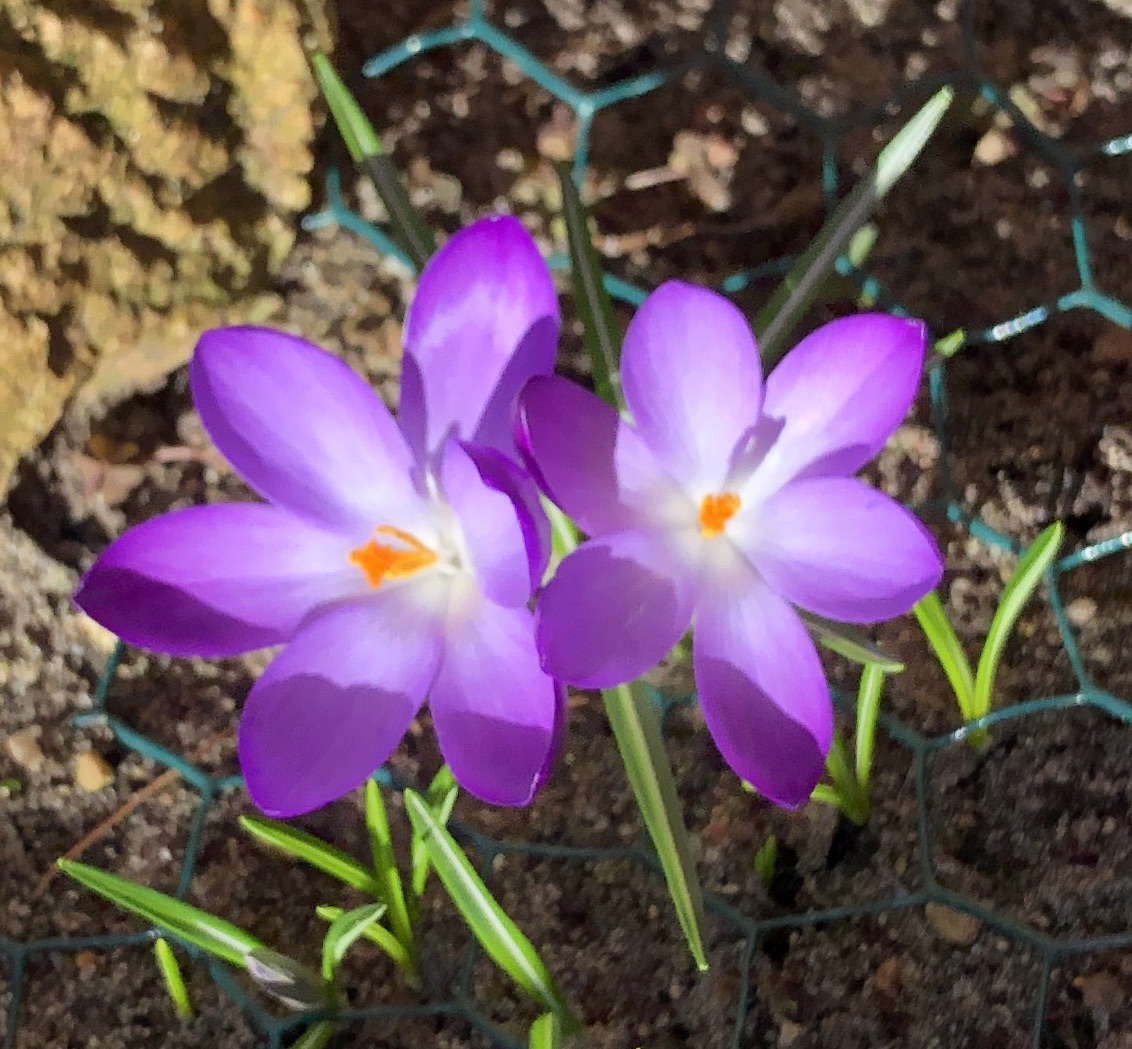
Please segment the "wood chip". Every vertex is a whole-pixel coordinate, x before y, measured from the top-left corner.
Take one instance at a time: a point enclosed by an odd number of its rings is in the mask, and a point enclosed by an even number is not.
[[[936,933],[947,942],[960,946],[969,946],[975,942],[982,924],[973,916],[938,903],[930,902],[925,905],[925,916]]]

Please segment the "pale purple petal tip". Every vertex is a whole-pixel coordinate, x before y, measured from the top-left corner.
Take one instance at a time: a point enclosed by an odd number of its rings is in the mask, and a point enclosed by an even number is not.
[[[726,298],[706,289],[676,281],[668,281],[651,294],[636,312],[626,334],[621,364],[624,395],[638,431],[661,465],[684,484],[715,489],[723,482],[729,453],[758,420],[763,398],[761,362],[755,341],[744,315]]]
[[[563,560],[541,596],[537,607],[539,648],[544,667],[557,678],[582,688],[605,688],[633,680],[659,663],[683,636],[691,620],[695,590],[693,569],[670,547],[670,538],[655,532],[624,531],[587,542]]]
[[[442,665],[430,695],[430,707],[441,750],[461,786],[487,803],[515,806],[528,805],[545,780],[561,746],[564,727],[564,695],[562,689],[541,669],[535,648],[533,616],[526,608],[506,609],[484,600],[474,615],[448,632]]]
[[[559,326],[559,308],[552,277],[534,242],[519,221],[509,216],[492,216],[475,222],[451,237],[424,269],[404,326],[405,353],[400,412],[403,429],[418,458],[423,461],[447,438],[475,441],[514,455],[512,431],[515,400],[524,383],[532,376],[553,371]]]
[[[903,614],[939,583],[944,566],[934,539],[918,519],[892,499],[855,478],[816,478],[789,484],[751,516],[752,540],[746,543],[748,555],[772,588],[790,602],[818,615],[845,622],[874,623]]]
[[[405,604],[371,598],[339,605],[313,617],[268,668],[249,693],[239,725],[239,759],[250,797],[264,813],[284,819],[316,809],[356,788],[389,757],[420,708],[439,662],[440,631]]]
[[[877,454],[906,415],[920,385],[926,349],[926,327],[920,321],[873,313],[854,315],[825,324],[803,339],[775,368],[767,378],[764,413],[783,428],[758,471],[767,493],[795,476],[842,476],[854,473]]]
[[[729,592],[716,587],[703,595],[697,607],[694,646],[694,671],[705,721],[723,757],[733,770],[770,800],[789,809],[804,804],[820,778],[832,736],[833,716],[829,690],[815,647],[798,615],[750,572],[746,585]]]
[[[74,601],[91,617],[132,645],[175,656],[225,657],[284,642],[313,608],[365,590],[364,577],[348,563],[349,547],[342,537],[323,531],[276,508],[261,504],[231,504],[190,508],[156,517],[126,532],[103,553],[80,582]]]
[[[332,528],[369,530],[380,523],[396,520],[405,530],[416,531],[425,507],[411,483],[412,456],[391,414],[368,384],[336,357],[295,336],[264,328],[233,327],[207,331],[199,341],[189,369],[193,400],[211,439],[245,481],[272,503]]]

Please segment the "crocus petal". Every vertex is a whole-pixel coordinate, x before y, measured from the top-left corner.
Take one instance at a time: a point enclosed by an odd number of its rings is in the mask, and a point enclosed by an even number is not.
[[[533,590],[523,529],[513,501],[509,496],[485,483],[476,464],[458,441],[447,441],[442,450],[441,475],[444,494],[459,523],[473,571],[481,588],[490,599],[508,607],[524,606]]]
[[[872,623],[905,613],[941,580],[943,564],[935,542],[918,519],[889,497],[854,478],[814,478],[790,483],[747,520],[737,517],[734,536],[771,587],[790,602],[818,615],[845,622]]]
[[[676,548],[674,536],[660,532],[622,531],[587,542],[565,558],[541,595],[537,609],[539,649],[545,669],[558,679],[580,687],[603,688],[630,681],[658,664],[686,632],[692,615],[697,567],[685,552]]]
[[[531,237],[515,218],[495,215],[476,222],[452,236],[425,267],[405,322],[400,419],[410,444],[421,461],[449,437],[472,440],[514,455],[512,428],[515,397],[528,378],[553,371],[559,325],[558,302],[551,275]]]
[[[742,778],[775,803],[791,808],[804,804],[821,775],[832,735],[833,715],[829,690],[815,647],[797,614],[767,587],[750,568],[731,571],[729,586],[704,587],[696,609],[693,667],[705,721],[725,761]]]
[[[558,376],[533,378],[525,387],[519,401],[518,440],[526,465],[553,500],[586,533],[593,536],[636,527],[695,521],[696,510],[673,479],[659,467],[655,458],[638,433],[611,406],[578,385]]]
[[[449,627],[442,664],[430,694],[430,707],[441,750],[460,785],[489,804],[526,805],[545,780],[560,744],[564,721],[564,693],[540,667],[534,641],[534,619],[528,608],[505,608],[481,598],[474,612]]]
[[[256,805],[271,817],[289,817],[320,807],[358,786],[390,756],[421,706],[438,667],[442,634],[436,620],[394,591],[335,606],[312,617],[262,675],[247,698],[239,726],[239,755],[249,794]]]
[[[461,447],[476,466],[484,483],[507,496],[511,500],[521,528],[529,571],[529,589],[523,601],[537,588],[545,573],[551,553],[550,525],[541,503],[539,490],[531,476],[516,463],[495,449],[469,442],[462,442]]]
[[[921,381],[927,335],[923,322],[879,314],[861,314],[829,322],[808,335],[776,366],[767,378],[763,415],[781,428],[758,470],[760,490],[767,494],[804,471],[807,475],[842,476],[854,473],[877,454],[906,415]]]
[[[757,421],[762,403],[761,365],[757,347],[746,319],[730,301],[709,290],[671,280],[661,286],[644,301],[631,321],[624,342],[621,375],[626,402],[641,435],[663,465],[687,488],[717,491],[724,480],[731,452]]]
[[[342,361],[299,338],[269,329],[238,327],[207,331],[200,339],[190,367],[193,401],[212,440],[244,480],[272,503],[332,527],[370,530],[378,524],[391,524],[416,534],[425,527],[426,511],[410,480],[413,460],[395,421],[372,389]]]
[[[81,581],[74,600],[87,614],[132,645],[176,656],[223,657],[281,643],[289,638],[306,615],[316,606],[366,591],[364,576],[348,562],[349,545],[342,537],[322,530],[277,508],[262,504],[231,504],[188,508],[156,517],[126,532],[106,549]]]

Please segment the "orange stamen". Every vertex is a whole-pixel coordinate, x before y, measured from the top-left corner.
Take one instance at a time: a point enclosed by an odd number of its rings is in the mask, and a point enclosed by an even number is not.
[[[727,523],[740,507],[740,499],[735,493],[725,493],[721,495],[706,495],[702,501],[699,514],[699,521],[701,533],[704,537],[712,538],[722,534]]]
[[[376,534],[391,536],[405,544],[409,549],[404,549],[372,540],[350,552],[349,561],[363,571],[370,585],[376,589],[387,579],[406,578],[437,562],[438,555],[409,533],[392,526],[381,526],[375,529]]]

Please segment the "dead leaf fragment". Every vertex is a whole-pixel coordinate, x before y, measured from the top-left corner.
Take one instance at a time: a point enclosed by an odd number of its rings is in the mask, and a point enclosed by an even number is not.
[[[115,777],[115,772],[102,755],[92,749],[78,753],[75,759],[74,768],[74,779],[77,786],[86,793],[96,793],[113,784]]]

